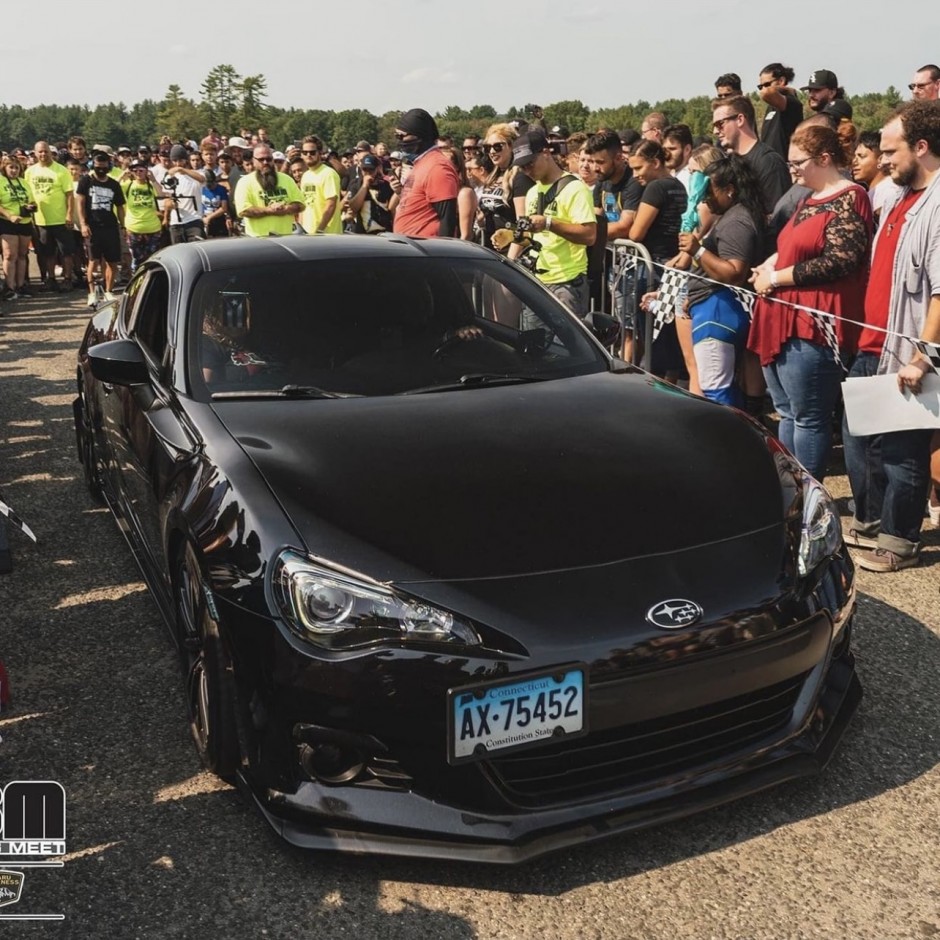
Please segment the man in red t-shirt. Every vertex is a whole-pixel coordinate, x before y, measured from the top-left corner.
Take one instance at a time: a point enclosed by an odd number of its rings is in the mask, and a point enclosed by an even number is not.
[[[422,109],[412,109],[402,115],[396,127],[397,149],[414,158],[410,174],[404,178],[400,201],[395,214],[393,229],[395,233],[419,237],[453,237],[457,229],[457,196],[460,186],[457,170],[451,160],[437,147],[438,131],[436,123],[429,113]]]
[[[864,324],[850,378],[896,373],[901,391],[918,392],[923,375],[933,367],[905,337],[940,343],[940,102],[913,102],[903,106],[882,131],[881,154],[893,181],[904,187],[898,200],[884,207],[876,240],[864,308]],[[846,544],[865,549],[857,558],[860,567],[877,572],[891,572],[920,564],[920,535],[929,476],[931,430],[898,431],[866,437],[852,437],[846,421],[843,434],[845,461],[855,503],[855,513],[846,536]]]

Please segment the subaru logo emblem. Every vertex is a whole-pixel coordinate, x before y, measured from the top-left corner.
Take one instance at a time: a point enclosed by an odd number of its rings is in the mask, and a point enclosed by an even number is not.
[[[646,618],[651,624],[662,629],[672,630],[692,625],[701,619],[704,613],[702,607],[693,601],[682,599],[669,599],[652,606],[647,613]]]

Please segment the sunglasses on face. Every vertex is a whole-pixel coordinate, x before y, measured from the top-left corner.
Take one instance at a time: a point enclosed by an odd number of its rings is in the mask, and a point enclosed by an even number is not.
[[[302,154],[306,156],[318,155],[319,151],[316,149],[306,149],[301,151]]]
[[[501,142],[490,144],[485,144],[484,149],[491,152],[500,153],[505,149],[506,146],[507,145]]]

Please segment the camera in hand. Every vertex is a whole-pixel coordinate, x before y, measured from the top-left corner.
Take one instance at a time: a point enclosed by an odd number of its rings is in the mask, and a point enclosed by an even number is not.
[[[163,184],[165,188],[170,189],[175,189],[178,185],[179,181],[175,175],[167,174],[164,179]]]
[[[521,216],[514,222],[505,222],[504,228],[513,230],[513,242],[526,245],[525,251],[516,259],[519,264],[533,272],[537,271],[538,253],[542,247],[541,243],[531,239],[534,227],[530,218],[526,216]]]
[[[21,217],[31,215],[36,212],[37,208],[36,204],[32,203],[28,203],[20,206],[19,210],[19,214]]]

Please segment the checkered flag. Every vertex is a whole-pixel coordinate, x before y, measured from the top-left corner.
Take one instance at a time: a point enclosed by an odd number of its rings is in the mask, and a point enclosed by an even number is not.
[[[826,343],[833,354],[836,363],[845,371],[847,371],[842,361],[837,337],[835,331],[833,321],[830,317],[820,314],[815,311],[808,311],[814,322],[821,332]]]
[[[35,543],[36,539],[35,535],[26,523],[22,521],[9,505],[0,498],[0,513],[10,520],[11,524],[18,528],[29,538]]]
[[[651,308],[654,312],[653,339],[657,339],[663,327],[668,323],[673,322],[688,291],[689,273],[677,269],[666,267],[663,271],[662,279],[658,287],[658,296],[656,305]]]
[[[738,287],[732,287],[731,290],[743,307],[749,318],[753,318],[753,306],[757,295],[753,291]]]
[[[940,343],[933,343],[921,340],[915,340],[914,344],[921,354],[930,361],[935,371],[940,372]]]

